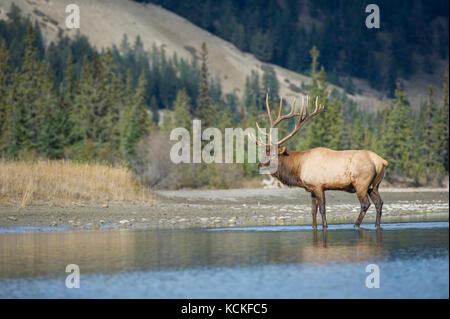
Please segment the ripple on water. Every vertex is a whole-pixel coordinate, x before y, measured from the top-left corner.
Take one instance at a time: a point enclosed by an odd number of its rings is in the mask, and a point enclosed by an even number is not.
[[[17,298],[146,298],[449,298],[449,267],[447,258],[433,258],[420,260],[396,261],[379,263],[380,273],[380,288],[368,289],[365,285],[367,264],[361,263],[350,264],[345,267],[341,265],[268,265],[248,267],[212,267],[177,270],[138,272],[125,272],[113,274],[98,274],[81,276],[80,289],[68,289],[63,286],[65,278],[51,279],[32,279],[0,280],[0,297]]]

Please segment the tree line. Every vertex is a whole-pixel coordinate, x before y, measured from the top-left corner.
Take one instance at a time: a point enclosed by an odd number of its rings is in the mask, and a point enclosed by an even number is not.
[[[378,90],[386,90],[393,98],[396,87],[396,81],[401,78],[407,79],[416,72],[432,73],[436,71],[437,61],[448,58],[448,21],[449,4],[447,0],[431,1],[419,0],[415,1],[401,0],[396,1],[382,0],[377,2],[381,12],[381,29],[369,29],[365,27],[365,8],[370,2],[355,0],[339,0],[335,1],[313,0],[304,1],[290,0],[283,1],[271,0],[252,0],[248,1],[230,0],[221,1],[199,0],[194,2],[166,0],[134,0],[140,2],[151,2],[162,6],[184,17],[195,24],[230,42],[243,51],[253,53],[259,60],[273,63],[298,72],[306,73],[310,71],[311,58],[308,52],[314,44],[321,53],[321,60],[326,69],[331,71],[329,78],[331,83],[351,88],[348,76],[367,79],[372,87]]]
[[[199,56],[193,55],[191,61],[166,56],[164,49],[154,46],[146,52],[139,37],[131,45],[125,35],[121,44],[100,52],[91,46],[87,39],[79,35],[72,39],[61,37],[58,42],[45,47],[39,28],[20,16],[18,9],[14,7],[8,14],[9,20],[0,22],[0,153],[3,158],[18,159],[48,158],[125,164],[130,166],[139,178],[156,187],[221,187],[242,186],[242,182],[259,176],[256,164],[247,163],[243,165],[223,164],[173,165],[168,158],[170,145],[168,136],[172,128],[179,127],[191,128],[193,118],[201,119],[203,127],[255,127],[255,121],[266,127],[267,116],[264,110],[265,97],[268,92],[275,113],[279,102],[279,85],[274,69],[265,66],[262,72],[253,71],[247,77],[242,98],[233,93],[223,94],[219,79],[208,72],[208,53],[206,45],[202,46]],[[319,64],[320,51],[315,47],[309,51],[311,61],[310,70],[312,81],[303,87],[313,99],[318,96],[319,103],[326,105],[326,112],[315,118],[297,136],[288,142],[288,147],[300,150],[321,146],[336,149],[372,149],[389,161],[388,180],[417,185],[439,185],[448,174],[448,68],[446,73],[442,100],[436,100],[430,87],[427,101],[418,112],[413,112],[399,83],[397,83],[394,100],[379,113],[362,112],[346,94],[335,89],[330,91],[324,65]],[[293,123],[280,126],[280,135],[286,134]]]

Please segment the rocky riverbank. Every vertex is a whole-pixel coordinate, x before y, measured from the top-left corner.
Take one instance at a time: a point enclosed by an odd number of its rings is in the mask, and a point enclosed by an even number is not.
[[[287,225],[312,224],[310,195],[301,189],[234,189],[232,190],[195,190],[163,191],[157,192],[155,204],[131,204],[73,205],[65,207],[31,206],[23,208],[7,207],[0,207],[0,232],[19,230],[67,230],[123,228],[164,229],[206,227],[234,227],[256,225]],[[382,222],[425,221],[448,221],[449,197],[448,190],[414,190],[402,191],[386,189],[381,191],[384,202]],[[338,223],[353,223],[359,215],[359,202],[354,194],[330,191],[326,193],[327,203],[327,219],[329,224]],[[365,223],[373,223],[375,219],[375,209],[372,204],[364,220]],[[318,222],[322,222],[319,213]]]

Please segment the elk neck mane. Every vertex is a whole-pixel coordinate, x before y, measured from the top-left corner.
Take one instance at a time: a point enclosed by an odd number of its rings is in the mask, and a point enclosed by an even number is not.
[[[276,174],[271,174],[284,184],[288,186],[302,186],[302,182],[299,178],[300,174],[299,173],[301,161],[302,152],[292,151],[285,151],[285,154],[278,157],[278,168]]]

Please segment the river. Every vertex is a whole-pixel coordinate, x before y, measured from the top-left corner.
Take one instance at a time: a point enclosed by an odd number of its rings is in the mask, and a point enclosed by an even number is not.
[[[330,225],[328,231],[312,231],[310,226],[302,225],[268,226],[166,230],[99,230],[4,233],[0,234],[0,298],[7,298],[449,298],[449,270],[448,221],[433,222],[384,223],[382,231],[376,231],[372,225],[366,225],[360,230],[354,230],[351,224]],[[66,288],[66,267],[69,263],[79,266],[79,288]],[[374,267],[378,268],[379,288],[370,288],[366,286],[367,277],[375,274]]]

